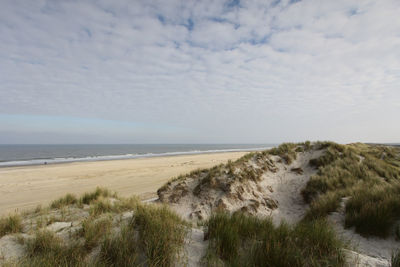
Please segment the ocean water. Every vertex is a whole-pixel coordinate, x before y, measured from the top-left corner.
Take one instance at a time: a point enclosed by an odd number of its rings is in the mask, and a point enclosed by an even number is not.
[[[240,151],[263,150],[275,146],[274,144],[87,144],[71,145],[0,145],[0,167],[32,165],[48,164],[72,162],[87,161],[140,158],[145,157],[152,157],[172,155],[195,154]]]

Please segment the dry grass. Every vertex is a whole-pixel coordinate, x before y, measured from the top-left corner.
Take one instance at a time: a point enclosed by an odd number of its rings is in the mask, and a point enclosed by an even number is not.
[[[20,215],[16,214],[6,217],[0,218],[0,237],[1,237],[7,234],[16,233],[21,232],[23,227],[22,224],[22,219]]]
[[[61,208],[65,206],[76,204],[78,201],[78,200],[75,195],[71,194],[66,194],[65,196],[52,202],[50,206],[53,209],[57,209]]]
[[[95,191],[91,192],[84,193],[82,197],[79,200],[80,203],[88,205],[91,204],[92,201],[96,201],[99,197],[108,198],[106,197],[111,197],[117,198],[117,197],[116,193],[113,193],[109,190],[105,188],[103,188],[97,187]]]
[[[112,217],[108,216],[107,217],[96,219],[92,217],[90,217],[86,219],[82,222],[82,230],[79,234],[84,237],[85,241],[85,245],[84,243],[85,248],[89,250],[97,246],[100,240],[109,234],[111,230],[112,224]]]
[[[64,242],[52,232],[48,231],[38,231],[33,238],[26,241],[26,250],[27,256],[18,263],[19,266],[87,266],[84,263],[84,256],[82,247],[79,243],[71,242],[67,244]]]

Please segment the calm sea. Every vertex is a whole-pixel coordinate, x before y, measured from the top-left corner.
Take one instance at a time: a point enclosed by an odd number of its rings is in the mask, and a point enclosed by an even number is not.
[[[205,144],[119,144],[115,145],[111,144],[92,144],[88,145],[81,144],[77,145],[0,145],[0,167],[13,166],[33,165],[85,161],[93,161],[119,159],[125,159],[174,155],[226,152],[235,151],[246,151],[266,149],[274,146],[274,144]]]

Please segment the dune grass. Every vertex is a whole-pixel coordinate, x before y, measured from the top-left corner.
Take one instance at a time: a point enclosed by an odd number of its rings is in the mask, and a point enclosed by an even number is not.
[[[187,230],[187,224],[177,215],[165,206],[143,205],[139,204],[135,210],[135,214],[130,223],[121,227],[121,231],[116,235],[107,234],[101,245],[100,255],[97,264],[107,266],[136,266],[140,265],[149,266],[173,266],[181,255],[183,245]]]
[[[344,262],[344,257],[340,249],[345,245],[337,238],[335,233],[325,220],[317,220],[310,222],[303,222],[293,226],[283,223],[275,227],[270,219],[261,219],[241,213],[235,213],[232,215],[225,213],[216,213],[209,220],[207,224],[208,228],[208,237],[210,240],[208,252],[206,258],[207,264],[212,266],[221,260],[229,266],[267,266],[310,266],[343,266]]]
[[[70,205],[75,204],[79,201],[78,200],[76,196],[72,194],[66,194],[65,196],[58,199],[52,202],[50,206],[53,209],[61,208],[61,207]]]
[[[106,236],[110,234],[111,229],[112,225],[112,218],[109,216],[97,219],[93,217],[89,217],[85,219],[82,223],[82,229],[80,233],[79,234],[84,237],[85,241],[84,246],[87,250],[89,250],[97,246],[100,240]]]
[[[95,266],[112,266],[119,267],[138,266],[139,258],[139,246],[136,233],[132,227],[126,225],[122,225],[120,232],[116,235],[106,235],[103,241],[102,241],[98,260],[96,262]]]
[[[137,228],[139,232],[139,240],[140,244],[143,249],[147,259],[147,264],[151,266],[172,266],[179,257],[184,243],[184,239],[187,233],[187,225],[180,217],[165,206],[140,205],[136,211],[130,226]]]
[[[395,251],[392,255],[391,260],[391,267],[400,267],[400,250]]]
[[[289,143],[284,143],[275,148],[273,148],[268,151],[269,153],[270,154],[279,156],[283,159],[284,159],[287,164],[291,164],[297,157],[296,148],[301,146],[297,145],[299,144]]]
[[[324,217],[330,212],[337,210],[343,198],[348,196],[348,200],[345,204],[345,227],[355,227],[355,231],[365,236],[372,236],[386,237],[391,233],[396,222],[400,217],[400,152],[398,148],[374,145],[359,144],[341,145],[327,142],[322,146],[325,151],[321,157],[310,161],[310,165],[318,168],[317,174],[312,177],[302,191],[303,199],[310,204],[310,208],[306,215],[306,219],[312,219]]]
[[[67,244],[64,242],[52,232],[43,230],[37,232],[33,238],[26,241],[26,257],[18,263],[18,266],[43,266],[47,267],[54,266],[87,266],[84,262],[84,251],[79,243],[75,242],[71,242]]]
[[[42,208],[26,214],[32,220],[28,232],[32,237],[19,237],[19,243],[25,247],[25,254],[22,258],[2,263],[6,266],[142,266],[173,266],[183,255],[182,250],[188,227],[187,223],[167,207],[154,204],[142,204],[137,197],[125,198],[120,198],[106,189],[98,188],[95,191],[83,194],[78,200],[74,195],[69,194],[52,202],[50,206],[53,210],[48,210],[42,214]],[[57,233],[41,228],[56,220],[56,216],[64,217],[65,221],[72,218],[66,212],[77,212],[81,218],[75,218],[74,227],[78,221],[82,228],[76,228],[68,234],[64,231]],[[1,235],[20,232],[22,228],[22,220],[20,215],[15,215],[0,219],[0,231]],[[126,211],[130,211],[129,215],[134,216],[130,220],[122,214]],[[93,251],[95,256],[92,258]]]
[[[20,215],[19,214],[15,214],[13,215],[9,215],[8,217],[4,217],[0,218],[0,237],[1,237],[7,234],[16,233],[21,232],[23,227],[22,224],[22,219]]]
[[[354,226],[357,232],[367,236],[371,235],[383,237],[387,237],[390,233],[396,222],[396,221],[400,219],[400,183],[396,183],[395,185],[377,185],[367,190],[358,190],[353,193],[351,198],[346,204],[346,213],[345,224],[348,228]]]
[[[99,197],[105,197],[103,198],[112,197],[116,198],[118,194],[114,193],[113,193],[109,190],[105,188],[97,187],[95,191],[91,192],[84,193],[82,197],[79,200],[80,203],[88,205],[91,204],[92,201],[96,201]]]

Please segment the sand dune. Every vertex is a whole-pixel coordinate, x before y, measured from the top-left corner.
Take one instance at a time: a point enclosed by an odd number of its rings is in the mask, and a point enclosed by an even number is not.
[[[39,204],[43,205],[67,193],[73,193],[80,194],[93,189],[97,186],[102,186],[116,191],[122,196],[138,195],[144,198],[156,197],[156,190],[172,177],[199,168],[208,168],[226,161],[230,159],[235,160],[247,152],[230,152],[228,153],[219,153],[149,158],[123,160],[88,162],[35,166],[0,168],[0,216],[16,210],[21,210],[34,207]]]

